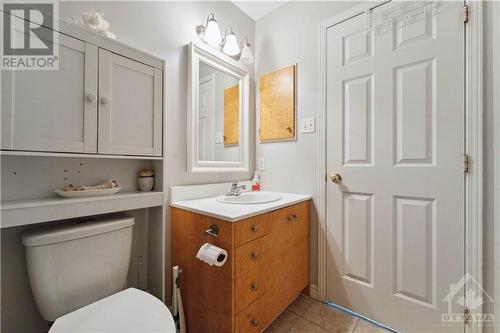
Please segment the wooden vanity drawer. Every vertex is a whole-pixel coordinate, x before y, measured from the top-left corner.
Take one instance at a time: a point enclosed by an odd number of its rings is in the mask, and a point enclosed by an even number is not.
[[[235,312],[238,313],[271,288],[273,282],[268,271],[269,265],[261,265],[256,269],[250,271],[246,274],[235,279]]]
[[[263,331],[269,323],[273,317],[269,313],[268,309],[269,297],[269,291],[260,297],[238,314],[236,315],[235,326],[235,333],[258,333]]]
[[[268,264],[270,256],[269,249],[269,236],[266,235],[240,246],[235,249],[235,277],[239,277],[248,272],[257,269],[258,266],[264,264]]]
[[[275,211],[270,214],[271,217],[269,222],[272,234],[272,236],[270,240],[277,252],[281,252],[280,249],[286,249],[307,239],[309,239],[309,201],[299,203],[292,206],[286,207]]]
[[[258,216],[252,217],[241,221],[235,222],[234,231],[234,235],[235,247],[237,247],[262,236],[268,233],[269,225],[269,221],[271,214],[264,214]]]

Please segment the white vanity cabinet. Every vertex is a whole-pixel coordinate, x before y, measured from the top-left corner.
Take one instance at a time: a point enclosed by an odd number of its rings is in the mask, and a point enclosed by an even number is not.
[[[31,70],[1,71],[1,149],[5,151],[24,151],[31,154],[35,152],[95,154],[102,155],[125,155],[162,157],[162,113],[163,61],[117,42],[66,23],[61,23],[58,34],[59,56],[59,70]]]
[[[59,70],[20,70],[12,71],[2,70],[1,77],[2,92],[1,97],[1,148],[11,150],[43,151],[52,152],[97,153],[97,104],[98,50],[97,46],[85,42],[65,35],[59,34]]]

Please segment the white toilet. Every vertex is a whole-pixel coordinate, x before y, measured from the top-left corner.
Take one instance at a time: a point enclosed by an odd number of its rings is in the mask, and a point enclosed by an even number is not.
[[[22,240],[26,250],[26,256],[29,278],[33,294],[40,313],[47,321],[55,321],[49,332],[176,332],[174,321],[169,310],[160,300],[145,292],[132,288],[124,290],[131,253],[133,217],[123,214],[110,217],[90,219],[61,225],[37,228],[23,233]]]

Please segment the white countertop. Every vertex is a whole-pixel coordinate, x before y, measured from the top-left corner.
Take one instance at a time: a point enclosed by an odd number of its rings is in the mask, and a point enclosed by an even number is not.
[[[231,222],[235,222],[247,218],[272,211],[281,208],[288,206],[311,199],[311,195],[285,193],[277,192],[263,192],[260,193],[272,193],[281,195],[281,199],[273,202],[258,204],[237,204],[223,203],[216,200],[216,197],[202,198],[190,200],[186,200],[174,201],[169,204],[174,207],[209,216]]]

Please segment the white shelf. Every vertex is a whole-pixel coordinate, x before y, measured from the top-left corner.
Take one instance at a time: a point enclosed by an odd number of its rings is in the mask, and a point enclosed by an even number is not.
[[[47,152],[26,151],[0,150],[0,156],[17,156],[52,157],[58,157],[81,158],[86,158],[109,159],[131,159],[154,160],[163,160],[163,156],[153,156],[131,155],[116,155],[96,154],[74,153]]]
[[[1,216],[1,228],[33,224],[43,222],[94,215],[159,206],[163,206],[163,192],[151,191],[153,192],[124,192],[109,196],[82,198],[76,198],[72,199],[55,197],[51,198],[3,201],[0,206]]]

